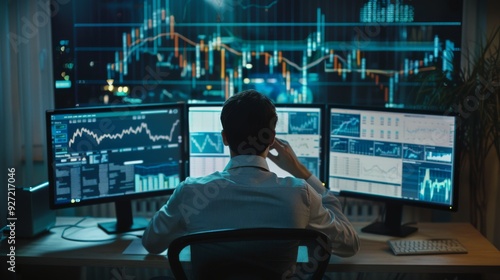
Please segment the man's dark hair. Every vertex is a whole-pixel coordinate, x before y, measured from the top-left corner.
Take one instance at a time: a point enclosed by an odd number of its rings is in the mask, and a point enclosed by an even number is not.
[[[221,114],[221,121],[230,149],[235,153],[239,155],[260,155],[271,143],[272,135],[274,135],[277,120],[277,116],[275,106],[269,98],[255,90],[245,90],[230,97],[224,104]]]

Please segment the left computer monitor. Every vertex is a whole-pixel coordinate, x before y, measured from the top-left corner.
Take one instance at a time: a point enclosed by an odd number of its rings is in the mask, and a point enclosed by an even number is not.
[[[189,176],[194,177],[204,176],[214,172],[223,170],[230,159],[229,148],[223,144],[221,135],[222,127],[220,119],[222,104],[198,103],[188,105],[189,125]],[[322,105],[310,104],[275,104],[278,117],[278,122],[276,128],[276,136],[289,142],[301,162],[316,176],[321,179],[323,178],[322,144],[323,124],[322,126],[324,110]],[[283,170],[268,159],[269,169],[280,177],[291,176],[291,174]]]
[[[109,233],[116,233],[143,229],[147,224],[147,220],[132,216],[131,200],[141,198],[170,194],[185,177],[186,162],[185,129],[185,104],[164,104],[132,106],[78,108],[51,110],[46,111],[46,126],[48,149],[48,171],[51,209],[55,209],[109,202],[115,202],[117,222],[99,224],[100,228]]]

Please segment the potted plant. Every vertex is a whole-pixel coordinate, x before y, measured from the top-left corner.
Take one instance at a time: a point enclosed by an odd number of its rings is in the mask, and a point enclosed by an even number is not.
[[[500,161],[500,26],[482,43],[478,44],[476,52],[464,51],[462,57],[464,66],[455,76],[450,79],[450,73],[436,73],[436,71],[420,74],[421,85],[414,101],[417,106],[429,109],[436,109],[446,113],[456,113],[460,116],[458,125],[461,149],[462,171],[469,171],[470,213],[471,223],[484,235],[486,235],[487,203],[490,189],[499,187],[488,181],[487,173],[491,172],[492,168],[498,168]],[[492,152],[493,153],[494,163],[489,161]]]

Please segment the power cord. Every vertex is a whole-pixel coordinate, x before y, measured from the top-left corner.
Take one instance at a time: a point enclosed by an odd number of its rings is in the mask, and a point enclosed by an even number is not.
[[[116,240],[119,236],[130,235],[136,237],[141,237],[141,235],[139,235],[128,233],[121,234],[110,238],[102,239],[78,239],[69,237],[65,235],[67,230],[73,228],[85,229],[94,228],[94,226],[80,226],[79,224],[86,220],[89,217],[83,217],[83,218],[79,220],[79,221],[72,225],[58,225],[51,228],[65,227],[61,233],[61,238],[66,240],[78,242],[100,242],[111,241]]]

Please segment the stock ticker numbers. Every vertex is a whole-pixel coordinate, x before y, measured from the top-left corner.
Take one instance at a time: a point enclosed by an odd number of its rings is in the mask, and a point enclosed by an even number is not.
[[[67,13],[61,12],[52,19],[55,51],[55,91],[71,93],[77,104],[110,102],[114,99],[131,103],[161,102],[194,99],[220,101],[237,92],[249,88],[254,88],[266,94],[278,103],[297,103],[330,102],[387,106],[395,107],[404,105],[405,99],[416,88],[415,76],[422,72],[439,70],[451,75],[459,62],[462,22],[462,0],[445,1],[375,0],[349,1],[262,0],[258,1],[237,0],[198,0],[188,1],[154,0],[112,2],[92,0],[84,2],[73,1],[64,7]]]

